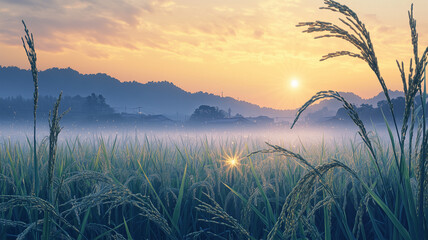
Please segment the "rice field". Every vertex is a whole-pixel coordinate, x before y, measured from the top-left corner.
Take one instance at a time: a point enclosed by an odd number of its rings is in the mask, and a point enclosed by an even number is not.
[[[346,6],[331,0],[325,0],[325,9],[343,15],[341,21],[348,30],[331,23],[320,21],[299,23],[297,27],[305,27],[304,32],[325,34],[315,38],[340,38],[352,44],[359,52],[339,51],[325,55],[321,60],[342,56],[348,56],[364,60],[373,72],[380,84],[389,108],[392,122],[385,121],[385,126],[381,133],[368,129],[361,120],[354,107],[336,91],[319,91],[298,110],[293,126],[305,110],[320,99],[331,98],[340,102],[354,124],[356,131],[353,135],[338,129],[339,134],[330,135],[308,128],[305,133],[275,130],[256,132],[158,132],[144,131],[110,133],[100,132],[80,134],[71,129],[69,134],[60,134],[62,113],[58,112],[62,92],[50,115],[48,130],[37,131],[38,78],[33,37],[24,24],[26,36],[22,40],[31,68],[34,86],[34,123],[30,131],[4,131],[0,146],[0,239],[252,239],[428,239],[428,160],[428,132],[426,128],[426,68],[428,61],[428,47],[422,55],[418,55],[418,37],[412,6],[409,12],[409,19],[414,57],[407,73],[402,62],[397,61],[405,96],[405,109],[402,119],[395,115],[388,89],[381,73],[368,30],[355,13]],[[415,98],[420,98],[423,107],[415,108]]]
[[[39,140],[38,150],[40,185],[39,197],[34,196],[34,184],[32,148],[31,141],[3,139],[0,149],[0,207],[2,228],[0,232],[0,239],[38,239],[43,231],[43,215],[49,211],[52,224],[49,238],[60,239],[276,239],[346,239],[349,230],[353,237],[363,239],[390,239],[395,235],[394,225],[369,195],[360,182],[345,170],[341,169],[337,163],[343,163],[351,169],[380,197],[393,206],[395,193],[387,190],[399,181],[393,166],[393,150],[375,134],[371,136],[381,160],[380,166],[385,178],[385,185],[380,184],[374,161],[370,160],[370,154],[357,136],[325,136],[319,134],[310,141],[299,140],[299,136],[276,134],[267,135],[259,133],[169,133],[147,135],[142,132],[134,135],[117,135],[84,137],[74,136],[65,137],[59,142],[54,170],[52,202],[46,201],[47,195],[49,148],[46,138]],[[268,138],[274,144],[288,149],[298,154],[316,168],[320,175],[292,157],[276,153],[256,153],[248,157],[252,152],[270,148],[263,142]],[[417,179],[411,175],[410,182],[415,192]]]

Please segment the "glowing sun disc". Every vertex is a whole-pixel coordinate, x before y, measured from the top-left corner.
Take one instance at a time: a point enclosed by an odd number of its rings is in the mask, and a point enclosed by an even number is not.
[[[292,79],[290,84],[292,88],[297,88],[299,85],[299,81],[296,79]]]

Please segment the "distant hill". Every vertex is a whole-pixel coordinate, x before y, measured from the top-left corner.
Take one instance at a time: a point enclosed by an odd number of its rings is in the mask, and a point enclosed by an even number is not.
[[[183,120],[185,116],[190,116],[197,107],[203,104],[213,106],[217,106],[221,109],[227,110],[230,108],[233,114],[239,113],[245,116],[254,116],[265,115],[271,117],[289,117],[294,116],[295,111],[287,110],[278,110],[270,108],[264,108],[244,101],[240,101],[230,97],[224,97],[204,92],[191,93],[184,90],[167,81],[159,82],[149,82],[145,84],[135,82],[122,82],[106,74],[82,74],[70,68],[64,69],[52,68],[39,72],[39,95],[56,96],[63,90],[64,95],[73,96],[77,95],[86,96],[92,93],[101,94],[106,98],[106,102],[115,109],[116,112],[135,112],[140,111],[146,114],[162,114],[171,118]],[[25,70],[15,67],[0,67],[0,97],[8,97],[21,96],[25,98],[32,98],[33,86],[31,74],[29,70]]]
[[[87,96],[92,93],[101,94],[106,98],[106,102],[118,113],[122,112],[135,113],[140,111],[144,114],[161,114],[175,120],[183,120],[191,115],[196,108],[202,105],[216,106],[226,111],[230,108],[233,114],[238,113],[248,117],[253,117],[263,115],[271,117],[281,117],[290,122],[295,114],[296,110],[280,110],[269,108],[263,108],[257,105],[229,97],[224,97],[204,92],[191,93],[184,90],[167,81],[159,82],[149,82],[144,84],[137,82],[122,82],[106,74],[101,73],[95,74],[82,74],[70,68],[63,69],[53,68],[39,72],[39,87],[40,95],[57,96],[61,90],[67,96]],[[12,97],[21,96],[25,98],[32,98],[33,88],[32,77],[30,71],[14,67],[0,67],[0,97]],[[338,109],[343,105],[335,99],[327,99],[313,105],[303,114],[313,118],[335,116]],[[382,92],[370,99],[364,99],[353,93],[347,92],[339,92],[343,97],[353,104],[359,106],[364,103],[376,106],[378,101],[386,100]],[[397,91],[390,91],[391,98],[403,96],[403,92]]]
[[[338,109],[342,107],[342,104],[338,101],[334,99],[326,99],[321,101],[317,104],[315,104],[308,108],[307,113],[321,114],[321,112],[323,116],[335,116]],[[377,107],[378,102],[386,99],[383,92],[381,92],[372,98],[364,99],[357,95],[351,92],[338,92],[343,97],[349,102],[357,106],[357,107],[363,104],[368,104],[374,106],[372,107]],[[404,96],[404,93],[400,91],[395,91],[389,90],[389,94],[391,99]]]
[[[372,98],[367,99],[365,103],[366,103],[373,106],[374,107],[376,107],[378,102],[384,100],[386,100],[386,97],[385,97],[383,92],[380,92],[380,93]],[[389,90],[389,94],[391,99],[397,98],[400,97],[404,97],[404,92],[400,91],[395,91]]]

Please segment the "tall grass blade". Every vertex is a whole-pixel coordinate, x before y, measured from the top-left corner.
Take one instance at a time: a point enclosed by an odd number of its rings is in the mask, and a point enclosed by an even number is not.
[[[180,217],[180,213],[182,205],[182,202],[184,194],[184,189],[186,181],[187,166],[187,162],[186,164],[183,175],[179,191],[179,193],[176,204],[174,209],[173,216],[173,225],[174,225],[178,226],[178,222]]]
[[[82,222],[78,237],[77,236],[77,240],[81,240],[84,235],[83,235],[85,231],[85,227],[86,229],[88,219],[91,212],[91,208],[89,208],[87,209]]]
[[[252,162],[251,157],[248,157],[249,161],[250,168],[253,176],[256,182],[258,188],[265,202],[267,210],[267,213],[266,213],[269,224],[269,227],[271,227],[275,224],[276,218],[273,212],[272,207],[268,198],[265,192],[257,175]]]
[[[396,167],[399,173],[401,172],[400,167],[400,162],[399,164],[396,148],[396,146],[393,134],[389,125],[388,121],[385,116],[381,108],[381,111],[385,125],[387,128],[388,133],[390,142],[391,142],[391,145],[394,157]],[[402,178],[401,174],[400,173],[400,183]]]
[[[400,234],[401,237],[406,240],[412,240],[412,239],[409,233],[406,229],[401,223],[390,209],[381,199],[376,193],[374,193],[372,189],[368,187],[365,183],[360,180],[360,182],[373,199],[384,212],[394,225]]]
[[[125,217],[123,217],[123,221],[125,228],[126,233],[127,235],[127,239],[129,240],[133,240],[132,236],[129,230],[127,223],[125,219]]]

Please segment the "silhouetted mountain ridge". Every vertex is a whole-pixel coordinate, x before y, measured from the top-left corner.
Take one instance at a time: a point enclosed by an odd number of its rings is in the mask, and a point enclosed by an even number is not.
[[[240,101],[230,97],[224,97],[204,92],[191,93],[186,91],[167,81],[157,82],[140,83],[135,81],[129,82],[122,82],[104,73],[90,74],[82,74],[70,68],[61,69],[57,68],[51,68],[39,72],[39,94],[42,96],[58,96],[59,92],[63,91],[64,95],[73,96],[79,95],[86,96],[92,93],[101,94],[106,98],[106,102],[115,109],[116,112],[136,112],[137,110],[149,114],[163,114],[169,117],[181,119],[185,116],[189,116],[199,106],[204,104],[218,107],[227,111],[230,107],[233,113],[239,113],[245,116],[255,116],[264,115],[272,117],[290,117],[294,115],[294,111],[290,110],[278,110],[270,108],[264,108],[244,101]],[[0,97],[8,97],[21,96],[25,98],[31,98],[33,93],[33,86],[31,74],[30,70],[25,70],[15,67],[4,67],[0,66],[0,81],[2,88],[0,88]]]
[[[271,117],[285,117],[290,121],[294,116],[296,110],[278,110],[270,108],[266,108],[230,97],[224,97],[200,91],[194,93],[188,92],[168,81],[140,83],[135,81],[123,82],[104,73],[90,74],[82,74],[72,68],[51,68],[39,73],[39,92],[41,96],[58,96],[60,91],[69,96],[87,96],[93,93],[102,94],[106,99],[106,103],[113,107],[116,112],[141,112],[147,114],[162,114],[174,119],[184,120],[185,116],[189,117],[195,109],[201,105],[216,106],[226,111],[230,108],[233,114],[239,113],[245,116],[254,116],[265,115]],[[12,97],[21,96],[25,98],[32,98],[33,90],[31,71],[13,67],[0,67],[0,97]],[[342,104],[334,99],[325,99],[307,109],[304,114],[314,118],[321,117],[335,116]],[[364,99],[351,92],[339,92],[345,99],[354,105],[369,104],[376,108],[378,101],[385,100],[383,92],[369,99]],[[390,98],[396,98],[404,94],[400,91],[389,91]]]

